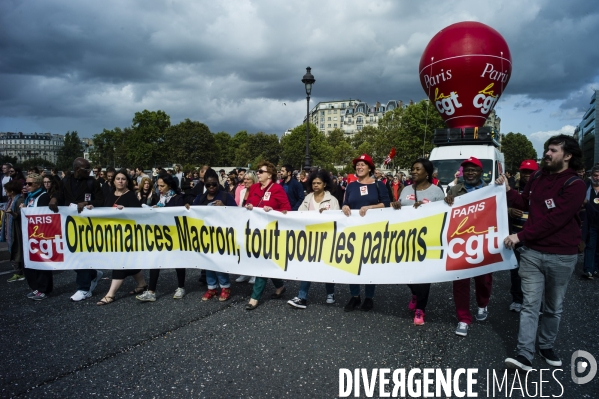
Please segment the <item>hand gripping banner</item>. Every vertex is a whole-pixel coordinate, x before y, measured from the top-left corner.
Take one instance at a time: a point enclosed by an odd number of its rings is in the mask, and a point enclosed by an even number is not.
[[[514,268],[516,264],[513,252],[504,248],[503,240],[508,234],[505,187],[490,186],[456,198],[452,208],[443,202],[425,204],[416,209],[408,205],[398,210],[390,208],[369,210],[363,218],[354,210],[349,218],[340,211],[282,213],[255,208],[251,211],[237,207],[192,207],[189,211],[183,207],[144,209],[95,208],[78,214],[75,207],[61,207],[57,214],[46,208],[24,208],[22,220],[25,264],[29,268],[51,270],[80,269],[198,268],[237,274],[321,282],[391,284],[438,282],[467,278],[495,271]]]

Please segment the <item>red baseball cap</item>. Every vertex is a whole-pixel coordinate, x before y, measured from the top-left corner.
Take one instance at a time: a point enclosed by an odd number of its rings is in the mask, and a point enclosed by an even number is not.
[[[523,160],[519,168],[520,170],[524,170],[537,171],[538,169],[538,165],[536,161],[534,160]]]
[[[355,169],[356,163],[360,161],[364,162],[369,165],[370,169],[373,174],[376,168],[373,162],[371,157],[367,154],[363,154],[356,158],[352,161],[354,167]]]
[[[483,168],[483,166],[480,160],[474,157],[469,157],[468,159],[464,160],[461,164],[462,168],[463,167],[467,164],[471,164],[481,168]]]

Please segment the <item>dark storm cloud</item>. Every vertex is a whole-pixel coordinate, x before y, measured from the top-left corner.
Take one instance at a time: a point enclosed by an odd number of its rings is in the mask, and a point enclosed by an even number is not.
[[[63,131],[70,130],[69,119],[87,136],[107,128],[129,125],[134,112],[146,109],[164,109],[174,122],[187,118],[204,121],[214,131],[224,130],[233,133],[239,130],[281,132],[300,123],[305,112],[305,94],[300,80],[309,64],[317,81],[314,87],[312,105],[325,100],[357,98],[370,103],[392,100],[416,101],[426,97],[418,80],[418,62],[427,42],[443,27],[462,20],[477,20],[495,27],[507,40],[512,52],[513,75],[505,94],[523,94],[533,100],[565,99],[563,107],[581,107],[586,94],[574,95],[598,76],[599,54],[588,43],[598,35],[599,15],[590,1],[565,1],[507,2],[498,5],[475,2],[343,2],[309,1],[299,2],[259,1],[203,2],[137,1],[76,2],[54,1],[2,1],[0,5],[0,117],[30,119],[54,128],[64,122]],[[524,100],[519,106],[530,106]]]

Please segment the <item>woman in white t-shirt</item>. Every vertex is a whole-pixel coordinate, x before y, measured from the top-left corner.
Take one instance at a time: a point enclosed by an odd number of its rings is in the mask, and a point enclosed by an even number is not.
[[[397,210],[407,206],[412,206],[416,208],[431,202],[444,200],[445,196],[443,190],[439,187],[433,184],[433,175],[434,167],[431,161],[421,158],[413,162],[411,169],[411,177],[412,185],[406,186],[399,195],[399,200],[391,203],[392,207]],[[412,298],[409,304],[409,310],[415,311],[414,325],[424,325],[424,313],[428,300],[431,283],[425,283],[423,284],[408,284],[412,294]]]
[[[329,191],[333,184],[328,172],[324,170],[320,170],[311,173],[307,180],[307,185],[309,189],[309,193],[304,199],[297,211],[317,211],[321,213],[327,210],[340,210],[338,201]],[[288,301],[288,305],[304,310],[307,306],[307,297],[311,282],[307,281],[303,281],[300,285],[298,296]],[[327,294],[326,303],[331,304],[335,303],[335,298],[334,294],[335,286],[334,282],[325,284]]]

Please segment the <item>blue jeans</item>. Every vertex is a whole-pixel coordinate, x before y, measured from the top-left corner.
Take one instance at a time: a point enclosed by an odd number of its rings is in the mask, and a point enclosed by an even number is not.
[[[311,284],[311,282],[307,281],[303,281],[300,285],[300,289],[298,294],[298,298],[303,299],[307,299],[308,292],[310,288]],[[335,284],[333,283],[325,283],[326,291],[327,295],[332,294],[334,294],[335,290]]]
[[[365,297],[367,298],[371,298],[371,300],[374,296],[376,285],[372,284],[366,284],[365,287]],[[361,295],[360,294],[360,285],[356,284],[350,284],[349,286],[351,295],[356,297]]]
[[[563,255],[544,253],[525,247],[521,255],[519,274],[521,278],[521,286],[523,294],[523,304],[520,317],[517,352],[531,361],[534,357],[537,328],[539,327],[538,340],[540,349],[548,349],[553,347],[558,332],[563,306],[563,301],[568,284],[577,262],[577,255]],[[543,303],[543,316],[539,326],[539,312],[542,301]]]
[[[597,249],[597,241],[599,237],[599,229],[593,227],[589,227],[587,240],[584,252],[584,260],[583,269],[584,273],[592,273],[597,270],[599,270],[598,265],[599,258]]]
[[[91,287],[91,283],[97,276],[97,271],[92,269],[82,269],[80,270],[75,270],[76,274],[77,274],[76,279],[77,290],[85,291],[89,291]]]
[[[217,289],[220,284],[220,288],[228,288],[231,286],[230,281],[229,274],[227,273],[211,271],[212,270],[206,270],[206,280],[208,289]],[[218,283],[217,281],[218,278]]]

